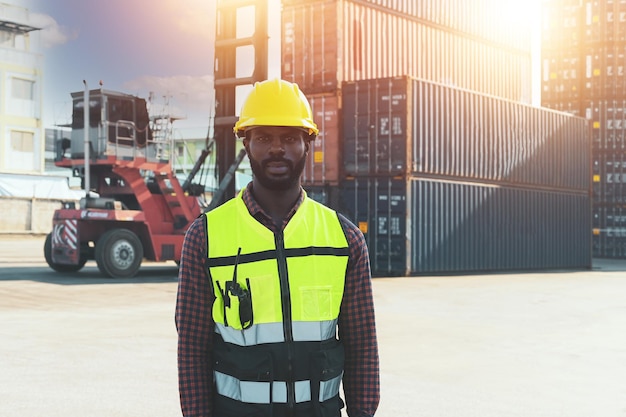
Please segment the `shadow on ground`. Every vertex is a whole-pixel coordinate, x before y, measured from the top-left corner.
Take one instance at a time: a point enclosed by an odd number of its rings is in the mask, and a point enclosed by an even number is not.
[[[60,273],[53,270],[47,266],[28,266],[24,265],[5,267],[0,267],[0,282],[5,281],[34,281],[38,282],[63,285],[119,284],[158,283],[177,282],[178,267],[173,264],[168,264],[142,265],[136,276],[129,278],[118,279],[105,277],[94,264],[88,263],[82,270],[75,273]]]

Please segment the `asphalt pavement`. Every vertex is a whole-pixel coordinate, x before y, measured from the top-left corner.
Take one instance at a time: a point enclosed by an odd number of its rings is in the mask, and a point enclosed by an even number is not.
[[[377,417],[626,417],[626,260],[595,260],[593,270],[394,278],[374,278],[374,287],[381,361],[382,397]],[[145,263],[136,278],[124,280],[102,278],[91,260],[79,274],[62,275],[49,269],[43,260],[43,236],[0,236],[0,416],[30,417],[148,417],[180,416],[177,387],[174,315],[177,270],[175,263]]]

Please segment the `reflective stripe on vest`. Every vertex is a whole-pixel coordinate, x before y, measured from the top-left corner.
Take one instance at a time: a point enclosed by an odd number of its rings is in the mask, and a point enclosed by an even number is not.
[[[243,381],[229,375],[219,372],[214,372],[216,389],[219,394],[237,401],[256,404],[283,403],[287,403],[287,384],[283,381],[265,382],[247,381]],[[334,397],[339,394],[340,383],[342,378],[342,374],[330,380],[320,382],[319,393],[319,401],[322,402]],[[311,381],[295,381],[295,395],[297,403],[306,402],[311,400]]]
[[[272,323],[256,324],[245,330],[238,330],[220,323],[216,323],[215,331],[221,335],[224,341],[241,346],[251,346],[259,344],[272,343],[279,343],[285,341],[282,323]],[[328,320],[330,321],[310,322],[293,322],[292,327],[294,341],[322,341],[334,338],[337,324],[337,320]]]

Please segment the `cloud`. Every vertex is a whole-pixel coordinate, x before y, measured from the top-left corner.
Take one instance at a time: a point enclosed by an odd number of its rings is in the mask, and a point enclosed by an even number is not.
[[[122,87],[124,91],[146,98],[152,97],[152,105],[155,109],[159,106],[167,107],[169,114],[188,117],[198,113],[206,118],[213,112],[214,92],[213,75],[197,76],[178,75],[169,77],[151,76],[144,76],[124,83]]]
[[[181,7],[180,0],[160,0],[160,6],[167,16],[171,23],[179,31],[196,37],[198,41],[205,41],[212,40],[215,30],[215,6],[212,1],[200,0],[186,0],[185,7]]]
[[[78,35],[78,31],[73,31],[58,24],[55,19],[48,15],[36,13],[31,13],[30,19],[33,26],[41,28],[41,39],[43,47],[48,48],[64,44],[71,40],[76,39]]]
[[[211,40],[214,33],[214,29],[212,24],[206,24],[215,18],[207,12],[193,13],[189,10],[185,15],[175,20],[178,30],[190,34],[205,40]]]
[[[166,95],[172,97],[180,97],[185,96],[187,101],[192,104],[207,103],[212,100],[213,94],[213,75],[196,76],[180,75],[167,77],[146,75],[124,83],[123,87],[128,90],[146,92],[153,92],[155,96],[161,96]]]

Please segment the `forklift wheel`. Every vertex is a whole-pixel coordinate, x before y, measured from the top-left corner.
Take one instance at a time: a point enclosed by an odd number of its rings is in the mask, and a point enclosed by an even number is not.
[[[113,278],[129,278],[134,276],[139,269],[143,258],[143,248],[140,240],[134,232],[124,229],[113,229],[108,231],[99,238],[96,244],[95,251],[95,256],[98,268],[101,273]]]
[[[87,259],[81,258],[78,264],[61,264],[53,262],[52,257],[52,241],[51,243],[52,236],[50,232],[46,237],[44,244],[44,256],[47,263],[53,270],[59,272],[63,273],[67,273],[76,272],[83,268],[86,263]]]

